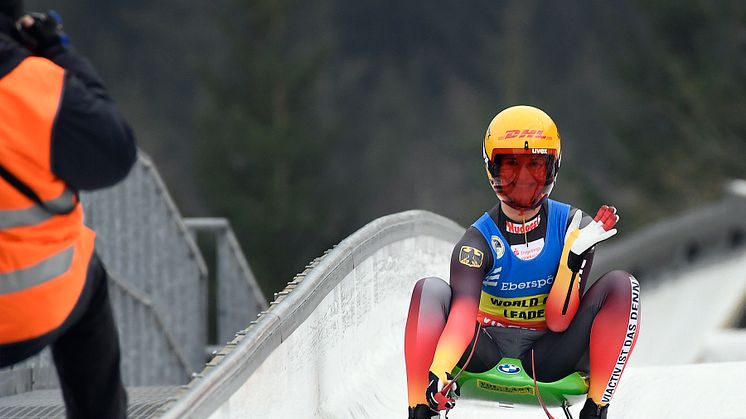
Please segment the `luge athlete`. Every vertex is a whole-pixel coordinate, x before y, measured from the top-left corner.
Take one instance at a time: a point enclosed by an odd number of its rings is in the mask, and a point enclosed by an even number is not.
[[[502,357],[519,358],[529,374],[544,382],[556,381],[576,371],[587,371],[590,378],[588,397],[580,415],[581,419],[606,418],[608,407],[636,341],[639,329],[640,307],[638,281],[629,273],[618,270],[607,273],[586,288],[595,245],[615,234],[614,226],[619,218],[614,207],[602,206],[593,219],[570,205],[548,199],[560,167],[561,147],[559,132],[551,118],[541,110],[530,106],[514,106],[497,114],[489,125],[482,146],[489,181],[500,203],[480,217],[464,234],[454,248],[451,259],[450,284],[435,277],[420,279],[414,288],[405,331],[405,356],[408,388],[409,418],[437,418],[439,411],[454,407],[455,401],[439,392],[451,378],[449,374],[456,365],[463,367],[476,338],[474,353],[465,370],[472,372],[482,372],[493,368]],[[534,351],[535,369],[530,360]]]

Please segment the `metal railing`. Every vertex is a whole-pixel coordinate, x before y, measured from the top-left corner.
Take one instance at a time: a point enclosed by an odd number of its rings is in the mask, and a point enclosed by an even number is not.
[[[222,345],[234,338],[236,332],[246,327],[259,313],[267,308],[267,301],[260,288],[251,269],[242,252],[232,228],[228,220],[224,218],[187,218],[183,221],[192,234],[209,235],[215,247],[214,278],[216,282],[216,299],[214,303],[216,314],[217,342]]]
[[[151,370],[159,370],[161,364],[182,365],[182,375],[187,376],[204,362],[204,349],[207,333],[206,265],[180,214],[152,162],[143,154],[126,180],[115,187],[82,196],[86,212],[86,223],[97,232],[97,250],[107,269],[113,277],[121,280],[118,287],[122,292],[112,292],[112,301],[121,333],[123,352],[123,371],[127,385],[156,385],[174,383],[151,375]],[[143,353],[140,348],[146,348],[156,335],[167,331],[173,341],[164,352]],[[134,292],[128,292],[120,285],[125,285]],[[162,328],[152,327],[157,323],[162,324]],[[144,318],[152,318],[149,325]],[[153,314],[145,314],[152,309]]]

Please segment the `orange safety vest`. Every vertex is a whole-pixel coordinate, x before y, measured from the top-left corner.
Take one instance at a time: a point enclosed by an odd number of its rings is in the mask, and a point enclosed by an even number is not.
[[[56,329],[65,321],[78,301],[85,283],[89,263],[94,247],[95,233],[83,225],[83,209],[66,184],[51,172],[51,135],[63,92],[64,69],[43,58],[28,57],[9,73],[0,79],[0,165],[30,188],[48,207],[72,209],[64,215],[55,215],[38,205],[0,177],[0,344],[14,343],[38,337]]]

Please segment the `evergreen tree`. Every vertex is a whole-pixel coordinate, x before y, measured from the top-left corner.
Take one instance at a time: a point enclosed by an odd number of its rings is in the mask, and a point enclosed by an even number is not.
[[[746,169],[742,157],[746,151],[746,120],[742,116],[746,107],[743,99],[746,95],[746,58],[743,53],[746,24],[746,5],[740,2],[668,1],[641,1],[617,43],[617,58],[616,73],[625,87],[627,105],[609,121],[625,144],[610,162],[611,168],[621,174],[619,187],[635,193],[627,195],[626,205],[638,216],[634,221],[638,225],[721,196],[723,183],[730,178],[746,178]]]
[[[259,282],[265,292],[276,291],[324,248],[331,244],[323,227],[328,224],[332,198],[324,183],[330,144],[315,112],[314,89],[319,67],[325,56],[320,48],[305,48],[296,36],[292,15],[298,2],[291,0],[260,0],[249,2],[235,2],[220,22],[227,35],[224,60],[209,77],[210,105],[204,112],[198,149],[201,160],[201,178],[209,199],[208,205],[221,215],[229,218],[235,227]]]

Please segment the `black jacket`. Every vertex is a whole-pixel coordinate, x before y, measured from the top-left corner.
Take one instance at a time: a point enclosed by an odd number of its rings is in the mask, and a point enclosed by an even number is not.
[[[89,190],[102,188],[113,185],[125,177],[135,162],[137,153],[132,131],[107,93],[100,78],[87,60],[68,47],[56,46],[46,50],[43,56],[65,69],[65,76],[61,101],[52,130],[51,147],[51,167],[54,174],[75,190]],[[31,53],[12,38],[13,22],[4,15],[0,15],[0,79],[8,74]]]

